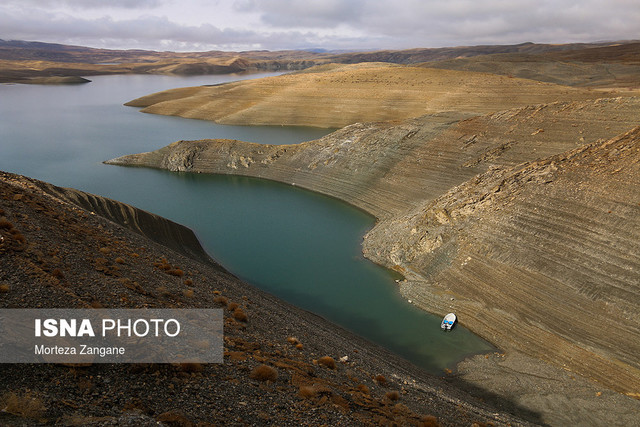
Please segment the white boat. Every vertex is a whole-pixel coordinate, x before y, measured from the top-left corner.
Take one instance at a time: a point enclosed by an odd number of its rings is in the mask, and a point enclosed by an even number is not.
[[[456,315],[453,313],[448,313],[443,319],[441,325],[441,329],[445,331],[449,331],[453,328],[457,321]]]

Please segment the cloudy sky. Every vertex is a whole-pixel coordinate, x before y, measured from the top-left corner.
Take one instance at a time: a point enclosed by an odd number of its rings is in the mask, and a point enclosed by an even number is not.
[[[182,51],[195,50],[227,50],[320,48],[361,50],[370,49],[395,49],[486,44],[508,44],[525,42],[556,43],[640,39],[640,0],[217,0],[3,0],[0,6],[0,39],[41,41],[109,48],[135,48]]]

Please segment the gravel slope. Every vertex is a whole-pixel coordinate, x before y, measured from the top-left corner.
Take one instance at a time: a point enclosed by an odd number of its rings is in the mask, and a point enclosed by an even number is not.
[[[535,422],[539,415],[505,404],[514,415],[489,405],[441,379],[427,375],[405,361],[309,313],[289,305],[238,280],[212,261],[205,259],[189,230],[163,219],[107,199],[57,187],[12,174],[0,173],[0,308],[60,308],[225,307],[225,364],[200,365],[111,365],[71,366],[44,364],[5,364],[0,366],[0,424],[135,425],[255,425],[361,425],[394,423],[416,425],[470,425],[475,422],[497,425],[528,425],[521,416]],[[264,381],[253,378],[253,369],[262,364],[270,366],[277,377]],[[144,235],[174,242],[174,249],[158,244]],[[336,366],[321,361],[328,355]]]

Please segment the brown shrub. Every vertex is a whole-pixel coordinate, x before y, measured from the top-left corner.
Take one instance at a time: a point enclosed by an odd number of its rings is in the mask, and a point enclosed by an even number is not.
[[[157,421],[172,427],[191,427],[194,425],[185,415],[180,412],[176,411],[168,411],[161,414],[156,418]]]
[[[188,298],[193,298],[195,294],[194,290],[192,289],[186,289],[188,290],[183,290],[183,295]]]
[[[231,303],[229,303],[227,307],[229,311],[232,311],[239,307],[239,305],[237,303],[233,302]]]
[[[316,387],[312,385],[305,385],[300,387],[299,392],[298,391],[299,396],[304,398],[309,399],[316,397],[318,395],[318,391]]]
[[[193,284],[193,283],[192,279],[189,278],[184,281],[184,285],[188,286],[192,286]]]
[[[318,364],[326,367],[330,369],[336,369],[336,363],[334,359],[332,357],[328,356],[323,356],[317,360]]]
[[[300,343],[298,339],[292,336],[288,336],[286,341],[295,346],[296,345]]]
[[[111,251],[111,249],[107,247],[102,247],[98,250],[103,254],[108,255]]]
[[[398,391],[390,391],[385,394],[385,398],[386,398],[391,401],[397,401],[400,397],[400,395]]]
[[[5,214],[5,213],[4,209],[0,208],[0,216],[4,216]]]
[[[115,260],[116,263],[120,264],[124,264],[125,262],[125,260],[121,257],[117,257]]]
[[[386,379],[383,375],[379,374],[374,377],[374,381],[379,385],[384,386],[387,384],[387,380]]]
[[[260,381],[275,381],[278,377],[278,373],[276,369],[270,366],[262,364],[256,367],[252,370],[249,376],[252,380],[253,379]]]
[[[0,406],[3,411],[20,417],[31,418],[39,418],[43,416],[46,410],[46,408],[43,403],[39,398],[35,397],[28,393],[19,395],[13,392],[9,392],[4,394],[0,400]]]
[[[20,231],[16,229],[11,229],[13,230],[10,230],[11,237],[15,240],[21,243],[26,243],[26,239],[25,238]]]
[[[440,424],[435,416],[430,415],[426,415],[421,418],[421,424],[419,424],[423,427],[440,427]]]
[[[0,229],[10,230],[13,229],[13,224],[10,222],[5,218],[0,218]]]
[[[367,386],[363,384],[359,384],[356,389],[362,393],[366,394],[370,394],[370,390]]]
[[[156,290],[159,295],[163,297],[170,297],[171,295],[170,291],[164,286],[160,286],[156,288]]]
[[[55,277],[61,280],[63,280],[65,276],[59,268],[55,268],[52,272],[51,274]]]
[[[393,408],[393,413],[397,414],[408,413],[410,412],[410,409],[405,405],[401,403],[397,403]]]
[[[181,277],[185,274],[184,273],[181,269],[177,268],[174,269],[168,270],[167,269],[166,273],[177,277]]]
[[[10,286],[8,284],[4,283],[2,284],[0,284],[0,293],[8,293],[10,290]]]
[[[303,345],[302,343],[299,343],[295,345],[296,349],[301,350],[302,350],[304,346]]]
[[[221,304],[222,306],[226,306],[228,303],[228,298],[224,296],[218,295],[220,296],[216,296],[213,300],[214,303]]]
[[[237,320],[242,322],[246,322],[248,321],[248,317],[244,311],[240,308],[238,306],[233,312],[233,318]]]
[[[198,373],[203,371],[204,369],[204,365],[200,363],[181,363],[180,366],[181,371],[191,373]]]

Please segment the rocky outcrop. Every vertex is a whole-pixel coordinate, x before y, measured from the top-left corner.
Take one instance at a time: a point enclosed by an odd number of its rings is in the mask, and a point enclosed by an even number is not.
[[[380,221],[365,239],[365,253],[373,260],[402,272],[408,280],[401,285],[401,291],[425,310],[442,314],[453,308],[464,317],[466,326],[503,348],[537,357],[599,381],[616,390],[634,394],[639,377],[634,342],[638,342],[638,319],[631,314],[638,305],[638,248],[634,230],[638,228],[636,172],[638,131],[606,143],[602,143],[637,126],[640,108],[639,98],[617,98],[533,105],[472,118],[458,113],[440,113],[398,123],[354,124],[318,140],[292,146],[266,146],[225,140],[178,142],[154,152],[121,157],[108,163],[165,168],[176,171],[239,174],[284,181],[337,197],[376,215]]]
[[[510,166],[560,153],[603,138],[610,138],[635,126],[640,112],[640,98],[617,98],[577,102],[560,102],[513,109],[484,116],[470,116],[459,113],[439,113],[401,122],[359,123],[348,126],[318,140],[295,145],[267,145],[225,140],[179,141],[156,151],[124,156],[105,162],[111,164],[145,166],[185,172],[236,174],[276,180],[307,188],[339,198],[371,213],[380,219],[386,219],[432,200],[450,189],[487,170],[490,165]]]

